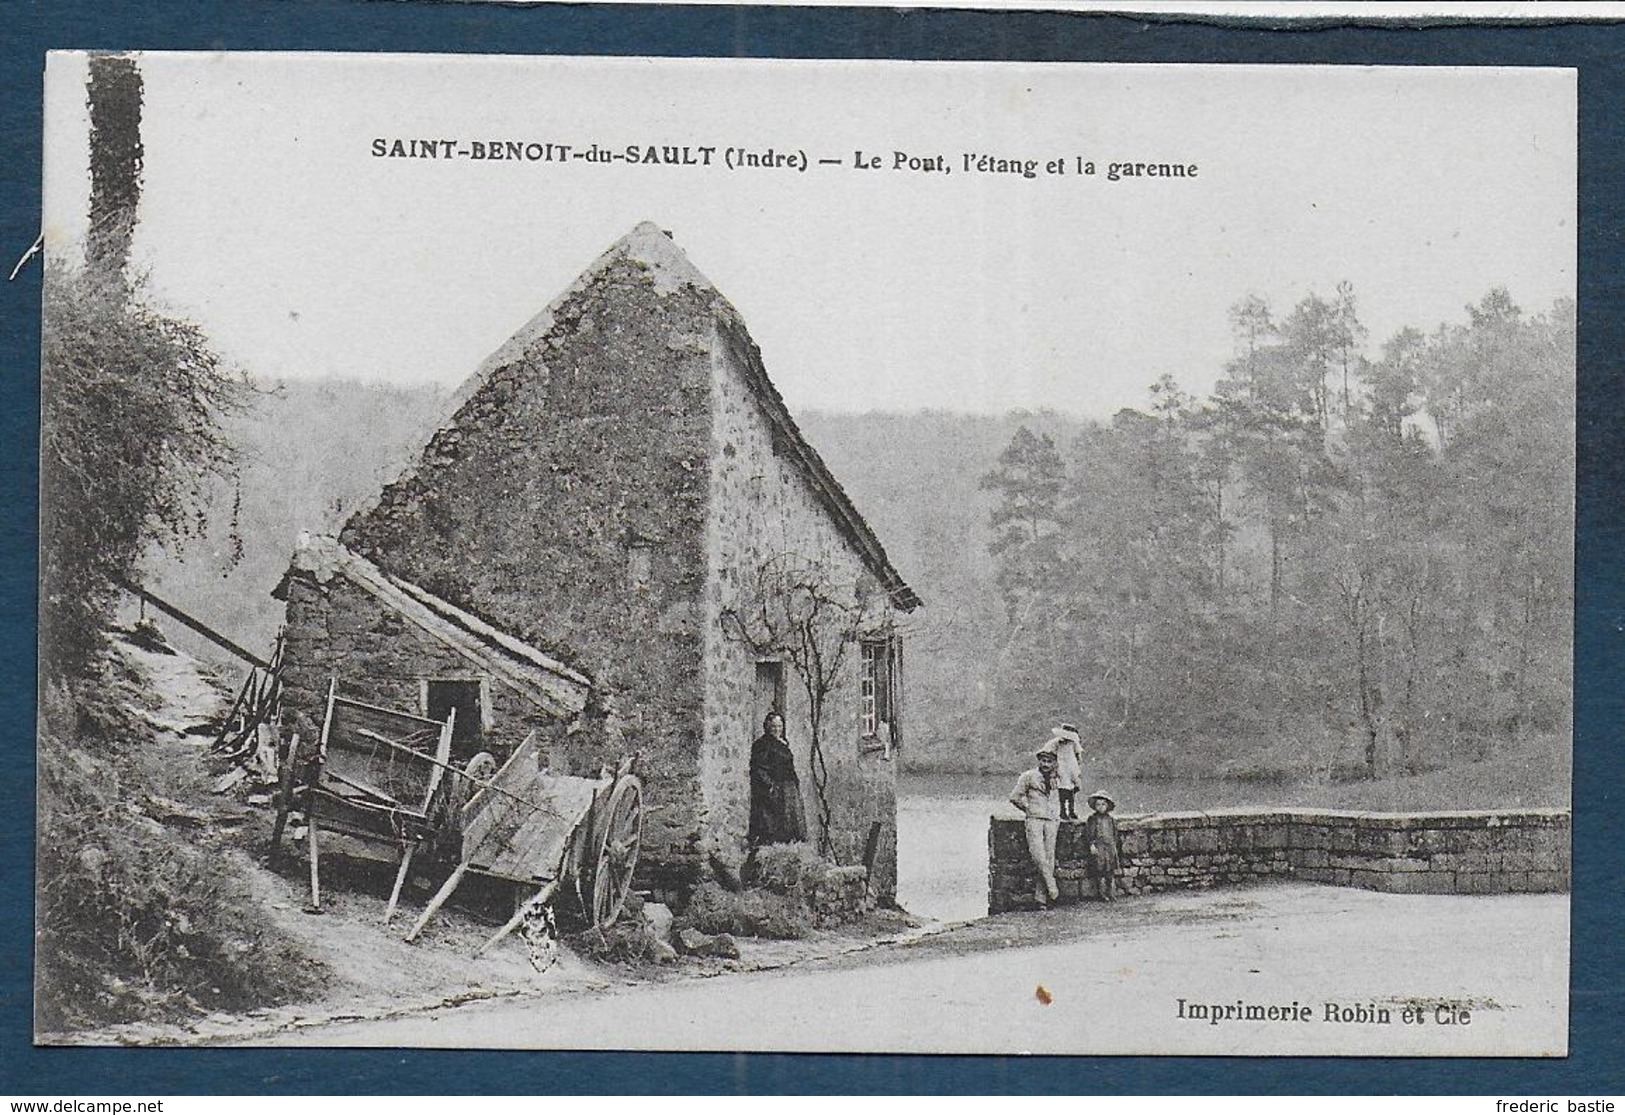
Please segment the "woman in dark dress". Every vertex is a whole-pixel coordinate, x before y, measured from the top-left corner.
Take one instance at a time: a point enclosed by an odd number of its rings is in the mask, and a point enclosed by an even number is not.
[[[750,763],[751,803],[747,839],[751,846],[806,841],[806,828],[801,794],[793,756],[785,737],[785,722],[782,715],[774,710],[764,718],[762,735],[753,743]]]

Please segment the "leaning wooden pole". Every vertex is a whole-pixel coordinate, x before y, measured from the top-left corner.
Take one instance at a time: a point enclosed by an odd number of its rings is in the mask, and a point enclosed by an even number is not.
[[[229,652],[261,669],[269,669],[270,665],[266,660],[252,653],[200,621],[142,587],[126,581],[124,587],[165,614]]]
[[[469,865],[465,862],[457,865],[405,936],[404,941],[411,942],[415,940],[429,921],[456,889],[469,869]]]

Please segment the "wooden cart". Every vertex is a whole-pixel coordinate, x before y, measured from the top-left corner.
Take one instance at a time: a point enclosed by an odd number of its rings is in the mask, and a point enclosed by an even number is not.
[[[558,775],[541,769],[534,732],[500,765],[484,751],[457,768],[449,759],[455,712],[443,723],[339,696],[336,679],[330,686],[321,738],[307,754],[294,737],[284,761],[271,853],[275,856],[290,812],[303,811],[307,825],[312,910],[320,910],[320,831],[334,832],[395,847],[399,861],[384,920],[391,920],[415,858],[424,856],[451,870],[406,936],[412,941],[469,872],[510,881],[526,896],[514,916],[486,947],[519,925],[525,914],[543,906],[566,921],[605,929],[614,923],[630,890],[641,844],[642,786],[629,756],[593,779]]]

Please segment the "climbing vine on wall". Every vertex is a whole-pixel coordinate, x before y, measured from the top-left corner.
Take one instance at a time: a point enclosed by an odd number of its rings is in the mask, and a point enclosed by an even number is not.
[[[880,611],[868,586],[835,577],[823,562],[799,554],[782,553],[763,558],[743,581],[736,606],[723,609],[721,617],[725,632],[758,656],[779,656],[789,663],[807,698],[810,722],[809,764],[818,804],[820,854],[833,855],[830,833],[832,817],[828,788],[829,772],[824,747],[824,724],[828,697],[838,686],[841,674],[861,635],[875,625]]]

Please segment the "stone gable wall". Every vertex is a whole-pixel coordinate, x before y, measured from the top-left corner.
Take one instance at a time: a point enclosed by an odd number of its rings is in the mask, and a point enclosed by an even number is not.
[[[763,561],[784,553],[815,558],[829,571],[829,582],[850,590],[870,576],[854,547],[839,533],[803,474],[775,449],[774,430],[748,386],[738,344],[720,330],[710,339],[715,415],[710,456],[711,511],[707,539],[712,566],[719,574],[709,587],[705,603],[706,711],[701,766],[708,838],[721,852],[743,852],[749,812],[749,757],[762,715],[753,704],[756,656],[725,627],[724,611],[747,606],[752,577]],[[871,889],[884,900],[894,896],[896,885],[896,758],[886,758],[877,744],[860,739],[859,650],[854,644],[847,649],[836,689],[826,699],[822,739],[829,774],[830,834],[837,860],[844,864],[860,864],[872,823],[883,826]],[[791,663],[784,663],[787,735],[795,756],[811,838],[816,844],[819,810],[811,771],[809,701]],[[873,614],[877,626],[889,618],[891,609],[877,590]]]
[[[1568,891],[1570,882],[1570,812],[1555,809],[1387,814],[1313,810],[1191,812],[1120,817],[1118,822],[1122,868],[1119,883],[1128,894],[1210,887],[1279,878],[1288,878],[1399,893],[1472,894]],[[1019,818],[994,816],[989,829],[989,912],[1033,907],[1035,878]],[[1065,822],[1058,840],[1057,873],[1063,903],[1091,896],[1083,823]]]
[[[699,771],[706,513],[712,374],[706,346],[716,294],[690,286],[659,289],[640,263],[614,259],[555,307],[554,326],[490,375],[432,440],[416,470],[385,489],[377,505],[351,518],[340,541],[382,567],[507,630],[586,673],[611,707],[589,706],[579,731],[558,744],[553,762],[567,772],[585,774],[626,749],[643,749],[647,808],[641,884],[664,890],[697,869],[701,802]],[[630,543],[646,544],[647,580],[634,580]]]

